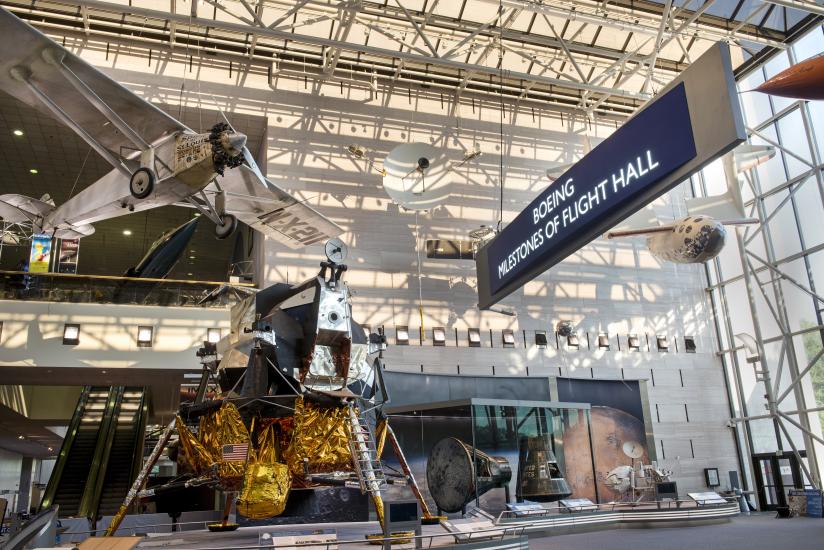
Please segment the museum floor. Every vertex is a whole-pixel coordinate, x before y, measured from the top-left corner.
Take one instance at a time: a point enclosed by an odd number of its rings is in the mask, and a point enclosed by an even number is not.
[[[586,550],[593,549],[628,550],[694,550],[698,548],[705,550],[728,550],[732,549],[753,550],[769,549],[820,550],[824,547],[824,520],[806,517],[787,519],[776,519],[774,513],[759,513],[734,518],[731,522],[697,527],[675,527],[671,528],[606,530],[595,532],[535,538],[530,538],[530,548],[535,550],[542,549]]]

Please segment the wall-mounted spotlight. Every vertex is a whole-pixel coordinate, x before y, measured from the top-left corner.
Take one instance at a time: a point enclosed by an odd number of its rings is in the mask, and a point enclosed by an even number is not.
[[[433,346],[445,346],[445,327],[435,327],[431,330],[433,330]]]
[[[139,326],[137,333],[137,345],[140,347],[152,347],[153,341],[153,326]]]
[[[696,342],[694,336],[685,336],[685,353],[696,353]]]
[[[481,342],[480,329],[476,328],[468,328],[468,341],[470,347],[481,347]]]
[[[221,337],[221,328],[208,328],[207,331],[207,342],[214,344],[220,341]]]
[[[628,337],[628,346],[630,350],[640,351],[640,340],[637,334],[629,334]]]
[[[535,345],[541,348],[546,348],[548,344],[547,336],[546,335],[546,331],[535,330]]]
[[[362,147],[357,144],[352,144],[346,147],[347,151],[357,159],[364,159],[366,152],[365,148]]]
[[[63,345],[79,345],[80,324],[64,324],[63,339]]]
[[[669,349],[668,337],[660,335],[656,337],[657,347],[658,351],[667,352]]]
[[[609,336],[606,334],[600,334],[598,337],[598,345],[599,349],[603,349],[610,350]]]
[[[578,335],[574,333],[567,335],[567,346],[571,348],[578,349],[580,345],[580,343]]]

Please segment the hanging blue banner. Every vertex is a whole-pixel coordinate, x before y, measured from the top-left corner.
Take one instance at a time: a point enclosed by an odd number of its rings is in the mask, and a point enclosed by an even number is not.
[[[661,97],[602,142],[532,201],[486,248],[487,273],[492,295],[516,282],[520,285],[532,276],[537,266],[543,271],[561,261],[607,229],[603,222],[604,215],[637,209],[636,197],[697,155],[684,85],[680,84]]]

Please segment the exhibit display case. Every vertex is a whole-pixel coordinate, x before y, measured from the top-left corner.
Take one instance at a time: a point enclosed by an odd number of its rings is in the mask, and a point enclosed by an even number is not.
[[[594,492],[595,479],[590,431],[590,405],[585,403],[507,400],[473,398],[418,405],[405,405],[388,409],[392,425],[425,497],[434,507],[446,512],[460,511],[462,506],[477,505],[490,512],[503,510],[506,503],[524,500],[550,502],[576,495],[576,487]],[[574,484],[566,479],[567,463],[576,462]],[[392,469],[398,466],[390,462]]]

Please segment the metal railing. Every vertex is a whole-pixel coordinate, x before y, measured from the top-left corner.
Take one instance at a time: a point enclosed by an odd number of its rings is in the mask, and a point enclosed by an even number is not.
[[[675,509],[683,511],[704,510],[728,506],[734,504],[738,506],[738,496],[722,496],[726,502],[710,503],[703,504],[694,500],[673,500],[602,503],[587,505],[582,510],[565,509],[561,506],[554,508],[546,508],[542,510],[504,510],[497,516],[496,523],[509,520],[528,520],[533,517],[543,519],[549,516],[568,517],[575,514],[598,512],[616,512],[650,510],[650,511],[669,510]]]
[[[509,537],[515,538],[523,536],[526,525],[516,526],[496,526],[491,528],[468,532],[446,532],[434,534],[404,536],[400,537],[411,542],[417,540],[428,541],[427,549],[431,547],[434,539],[450,538],[456,541],[465,542],[484,540],[503,540]],[[191,522],[165,523],[128,526],[121,526],[118,530],[118,536],[136,535],[140,533],[168,533],[168,531],[159,531],[160,528],[179,527],[186,525],[202,525],[205,530],[209,524],[220,523],[216,518]],[[345,540],[338,540],[326,542],[310,542],[313,548],[323,547],[327,550],[333,550],[341,545],[363,544],[367,542],[377,544],[385,542],[397,544],[398,536],[377,538]],[[272,541],[262,544],[238,546],[231,546],[197,547],[203,550],[236,550],[245,549],[272,548]],[[102,528],[94,530],[67,532],[61,538],[72,543],[77,535],[94,536],[98,533],[103,533],[106,529]],[[300,528],[302,525],[296,525],[249,526],[258,527],[259,531],[270,527],[274,530],[269,532],[270,536],[277,536],[277,528]],[[277,548],[295,548],[308,546],[302,543],[284,544],[278,543]],[[198,530],[176,531],[191,534],[202,532]]]
[[[431,547],[435,539],[450,538],[457,542],[463,543],[481,540],[503,540],[508,537],[522,537],[532,527],[529,516],[515,517],[515,511],[505,510],[498,515],[494,526],[476,531],[450,531],[442,533],[401,537],[410,541],[418,540],[428,541],[427,548]],[[633,512],[646,506],[650,512],[658,512],[657,508],[651,509],[652,504],[668,505],[667,509],[674,507],[689,517],[695,512],[704,512],[715,509],[723,509],[737,504],[736,497],[724,497],[727,502],[723,504],[700,505],[692,500],[655,501],[593,504],[600,511],[617,512]],[[185,526],[198,526],[205,530],[211,525],[220,521],[213,518],[196,521],[133,525],[122,525],[118,530],[118,535],[137,535],[141,533],[170,533],[166,529],[177,528],[179,533],[193,534],[203,532],[198,529],[178,530]],[[312,542],[310,546],[333,550],[336,546],[365,543],[365,539],[339,540],[327,542]],[[547,520],[549,516],[568,519],[581,512],[563,513],[559,509],[546,509],[546,515],[536,514],[531,517],[536,522]],[[67,532],[63,535],[64,542],[104,533],[106,528],[91,530]],[[272,541],[258,545],[198,547],[207,550],[216,550],[272,548]],[[275,537],[279,528],[300,526],[271,525],[273,526],[254,526],[260,531],[271,528],[270,536]],[[398,543],[396,538],[370,538],[368,542],[377,544],[386,541]],[[307,546],[296,542],[295,544],[277,544],[277,548],[289,548]],[[511,519],[526,520],[516,525],[504,522]],[[538,525],[533,527],[544,529],[547,527]],[[681,507],[683,503],[691,506]]]
[[[199,281],[139,278],[96,275],[85,275],[54,273],[36,273],[0,270],[0,300],[21,300],[78,303],[102,303],[194,307],[223,307],[238,300],[233,292],[222,293],[206,303],[200,303],[209,293],[217,290],[228,283],[217,281]],[[254,284],[233,282],[232,286],[253,288]]]

